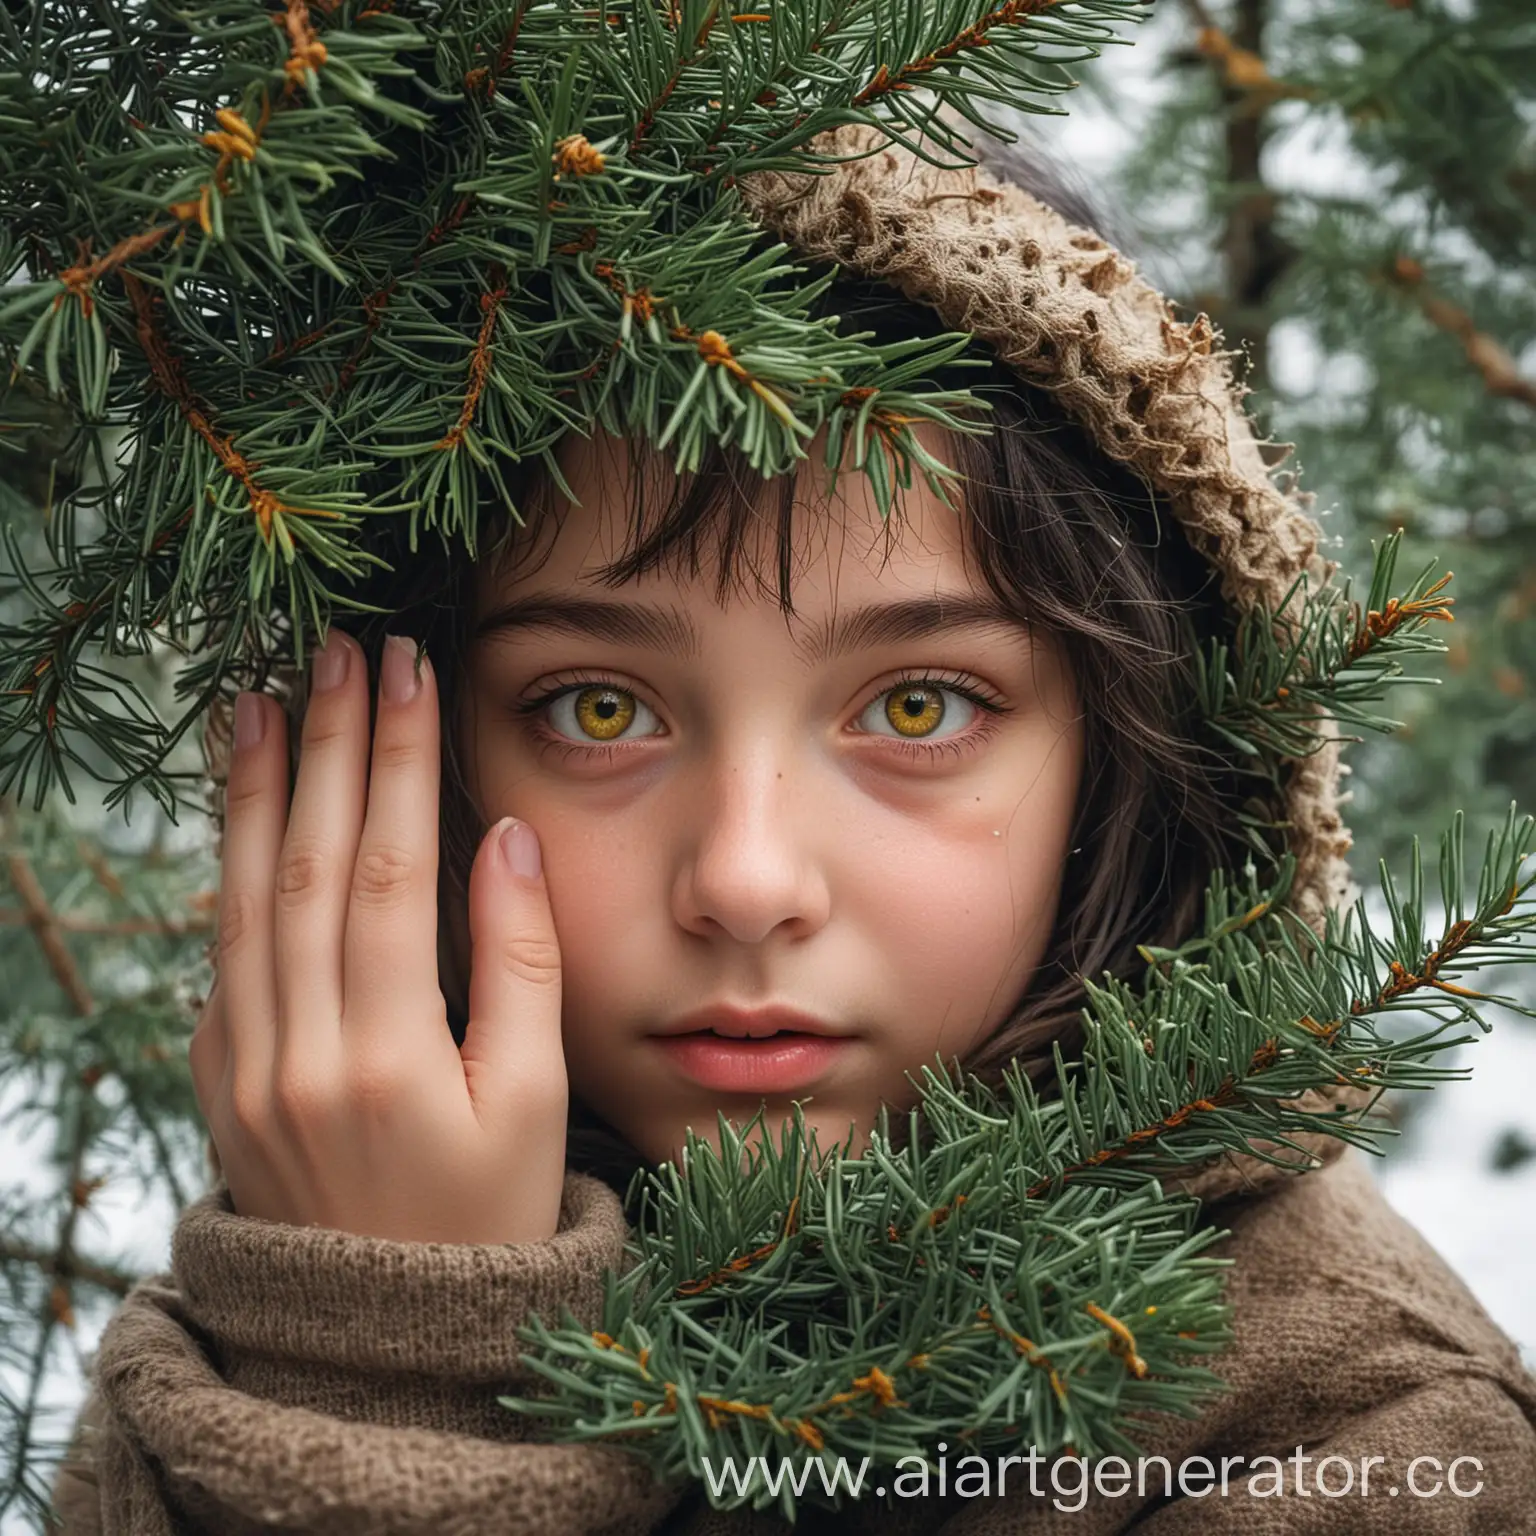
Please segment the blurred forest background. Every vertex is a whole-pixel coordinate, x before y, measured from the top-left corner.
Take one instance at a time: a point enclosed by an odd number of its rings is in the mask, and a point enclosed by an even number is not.
[[[1436,557],[1454,571],[1455,619],[1435,685],[1395,695],[1402,731],[1352,749],[1356,873],[1368,884],[1378,858],[1404,869],[1413,830],[1436,834],[1457,806],[1467,811],[1472,849],[1513,800],[1536,810],[1536,7],[1516,0],[1158,0],[1151,20],[1088,66],[1063,118],[1018,119],[1033,149],[1069,165],[1121,244],[1189,311],[1205,310],[1246,357],[1251,403],[1272,436],[1288,443],[1346,571],[1368,572],[1371,541],[1405,528],[1404,574]],[[174,1212],[204,1189],[202,1132],[184,1055],[206,974],[216,874],[202,817],[184,809],[177,825],[149,798],[108,806],[81,771],[73,805],[57,794],[41,808],[0,797],[0,1441],[0,1531],[37,1530],[98,1332],[134,1277],[165,1267]],[[1457,1056],[1476,1076],[1396,1107],[1403,1132],[1378,1167],[1388,1197],[1427,1233],[1536,1364],[1536,1330],[1527,1313],[1536,1248],[1536,1026],[1502,1013],[1492,1035]],[[0,432],[0,517],[19,547],[37,547],[42,514],[58,487],[58,425],[8,406]],[[148,694],[171,698],[175,656],[115,664]],[[0,623],[24,623],[32,600],[8,564],[0,573]],[[174,759],[196,807],[197,743],[183,740]]]

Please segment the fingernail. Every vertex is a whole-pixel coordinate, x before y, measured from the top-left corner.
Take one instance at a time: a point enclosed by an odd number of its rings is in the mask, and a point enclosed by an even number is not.
[[[542,865],[540,845],[537,835],[528,824],[512,819],[499,835],[499,846],[503,858],[514,875],[529,881],[536,881],[541,873]]]
[[[312,686],[315,693],[325,692],[341,684],[347,675],[349,660],[349,648],[338,631],[333,629],[328,634],[324,647],[314,651],[312,655]]]
[[[236,750],[251,748],[262,740],[265,729],[265,711],[259,697],[255,693],[244,691],[237,694],[235,709],[235,720],[234,737]]]
[[[420,678],[415,666],[416,644],[407,636],[388,634],[386,640],[381,670],[381,691],[386,701],[397,704],[409,702],[420,689]],[[423,657],[423,667],[427,664]]]

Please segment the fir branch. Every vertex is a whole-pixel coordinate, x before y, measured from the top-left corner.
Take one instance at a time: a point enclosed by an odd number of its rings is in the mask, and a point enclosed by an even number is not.
[[[853,105],[863,106],[890,93],[911,90],[914,81],[924,79],[936,69],[974,50],[990,47],[996,40],[991,33],[1020,25],[1061,5],[1063,0],[1005,0],[1002,4],[955,35],[927,49],[921,56],[902,65],[892,73],[882,62],[870,80],[853,98]]]
[[[51,925],[56,931],[99,937],[155,936],[180,937],[212,931],[213,923],[210,918],[192,918],[182,921],[157,918],[139,918],[115,920],[99,920],[66,915],[52,914]],[[37,919],[32,909],[24,908],[0,908],[0,926],[34,926]]]
[[[435,445],[439,450],[450,451],[457,449],[473,419],[490,370],[491,361],[490,350],[499,312],[507,291],[505,274],[498,268],[493,268],[489,278],[490,286],[480,299],[483,318],[471,358],[468,385],[458,419],[448,433]]]
[[[54,1261],[49,1267],[51,1282],[39,1317],[33,1355],[26,1368],[27,1393],[10,1427],[15,1454],[8,1484],[0,1488],[0,1509],[8,1508],[28,1491],[26,1484],[28,1462],[23,1450],[31,1443],[45,1376],[45,1365],[58,1328],[74,1329],[75,1323],[71,1285],[78,1272],[73,1249],[82,1203],[71,1198],[61,1219],[54,1244]],[[67,1144],[66,1187],[77,1188],[82,1180],[83,1164],[94,1127],[88,1097],[77,1099]]]
[[[10,1006],[0,1014],[0,1078],[7,1090],[9,1130],[22,1132],[22,1145],[52,1131],[51,1176],[36,1196],[0,1188],[0,1354],[11,1373],[0,1397],[0,1516],[43,1515],[50,1505],[49,1475],[62,1449],[49,1430],[61,1344],[81,1350],[70,1334],[83,1311],[124,1295],[138,1278],[114,1255],[87,1251],[102,1188],[139,1182],[180,1202],[187,1196],[186,1168],[202,1132],[184,1053],[190,1023],[180,990],[162,978],[190,974],[204,936],[160,915],[208,910],[202,897],[211,871],[203,858],[167,857],[159,825],[149,843],[134,835],[125,850],[98,846],[98,835],[52,806],[36,815],[7,800],[2,807],[5,848],[0,877],[12,909],[29,915],[24,925],[0,928],[0,966],[10,990]],[[49,933],[70,951],[66,969],[38,941]]]
[[[77,452],[101,470],[67,494],[55,586],[39,605],[80,622],[0,634],[6,700],[0,782],[23,795],[67,783],[65,763],[113,765],[122,794],[139,784],[175,804],[164,755],[237,674],[261,676],[279,644],[300,664],[338,607],[358,607],[357,580],[384,565],[379,515],[407,515],[412,549],[422,528],[472,540],[483,477],[500,487],[500,465],[545,452],[575,423],[596,420],[672,440],[690,468],[709,439],[739,444],[766,477],[789,471],[822,425],[841,453],[846,430],[884,512],[916,462],[938,494],[953,471],[923,451],[910,429],[922,418],[972,432],[947,407],[980,405],[966,392],[924,392],[923,379],[965,344],[947,335],[902,349],[862,347],[803,320],[803,291],[741,212],[734,182],[752,170],[808,166],[807,140],[842,121],[917,127],[954,149],[936,106],[989,96],[1037,107],[1072,83],[1061,65],[1093,53],[1145,10],[1144,0],[937,3],[898,24],[870,0],[823,0],[781,10],[732,12],[712,0],[580,10],[534,2],[404,17],[345,0],[323,12],[286,0],[258,28],[221,0],[198,0],[166,28],[130,7],[103,33],[83,0],[43,0],[26,26],[0,15],[0,66],[17,85],[16,113],[0,124],[5,203],[19,215],[1,250],[0,336],[15,387],[37,388],[74,411]],[[187,668],[193,709],[131,744],[107,731],[101,680],[81,665],[84,648],[146,647],[154,625],[182,638],[203,623],[202,664]],[[74,513],[104,513],[101,541],[79,543]]]
[[[313,517],[340,518],[342,514],[332,509],[298,507],[284,503],[276,493],[258,483],[253,474],[256,467],[235,449],[232,437],[220,436],[186,383],[179,360],[169,351],[156,325],[153,302],[142,283],[132,272],[124,274],[124,284],[135,313],[137,336],[157,387],[179,408],[191,428],[209,447],[218,463],[245,493],[262,540],[270,550],[275,532],[291,557],[294,543],[284,524],[288,517]]]
[[[70,1117],[63,1184],[71,1194],[59,1221],[52,1248],[52,1258],[45,1270],[50,1282],[38,1322],[34,1358],[27,1364],[27,1397],[14,1417],[14,1445],[25,1448],[32,1438],[50,1346],[58,1328],[75,1328],[72,1285],[80,1270],[75,1251],[79,1215],[87,1203],[93,1186],[84,1177],[84,1165],[95,1127],[91,1093],[76,1096]],[[0,830],[7,844],[6,871],[33,920],[31,926],[56,981],[78,1017],[89,1018],[97,1013],[97,1005],[54,924],[52,908],[31,863],[16,839],[13,806],[0,803]],[[16,1454],[8,1487],[0,1488],[0,1510],[7,1507],[24,1492],[26,1456]]]
[[[1199,53],[1210,60],[1228,91],[1249,97],[1245,110],[1257,116],[1280,99],[1315,100],[1320,93],[1314,88],[1274,77],[1260,54],[1239,44],[1217,23],[1203,0],[1185,0],[1185,7],[1199,28],[1195,46]]]
[[[1433,564],[1426,566],[1400,596],[1390,595],[1402,536],[1400,530],[1377,546],[1365,603],[1350,599],[1353,583],[1312,591],[1301,577],[1272,615],[1262,604],[1247,612],[1232,643],[1213,641],[1198,658],[1196,687],[1205,723],[1222,742],[1271,773],[1278,773],[1281,762],[1311,756],[1332,738],[1330,721],[1340,727],[1389,733],[1399,724],[1368,709],[1392,687],[1434,681],[1404,674],[1402,659],[1446,649],[1425,632],[1430,622],[1451,622],[1454,599],[1441,595],[1451,575],[1436,576]]]

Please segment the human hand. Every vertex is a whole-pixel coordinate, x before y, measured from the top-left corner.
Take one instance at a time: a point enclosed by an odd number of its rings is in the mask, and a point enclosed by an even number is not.
[[[368,675],[359,643],[333,627],[315,668],[290,812],[286,721],[275,699],[246,692],[237,702],[219,891],[217,979],[189,1045],[194,1086],[238,1214],[397,1240],[495,1244],[546,1239],[556,1231],[563,1181],[568,1084],[561,1042],[561,969],[558,942],[533,830],[508,818],[490,829],[477,851],[468,889],[472,956],[468,1029],[462,1051],[454,1045],[437,971],[439,710],[434,674],[424,657],[416,678],[413,642],[393,635],[386,643],[370,767]],[[532,851],[514,875],[512,836]]]

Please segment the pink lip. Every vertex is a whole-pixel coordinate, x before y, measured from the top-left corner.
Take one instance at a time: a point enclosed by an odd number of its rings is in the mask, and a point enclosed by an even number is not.
[[[722,1036],[759,1039],[781,1031],[820,1036],[835,1036],[842,1033],[837,1027],[801,1010],[782,1005],[748,1008],[728,1003],[713,1003],[699,1008],[675,1021],[658,1033],[668,1036],[711,1030]]]
[[[729,1039],[707,1033],[695,1032],[654,1038],[679,1072],[706,1088],[724,1092],[782,1093],[806,1087],[821,1079],[851,1042],[845,1038],[784,1032],[759,1040]]]

